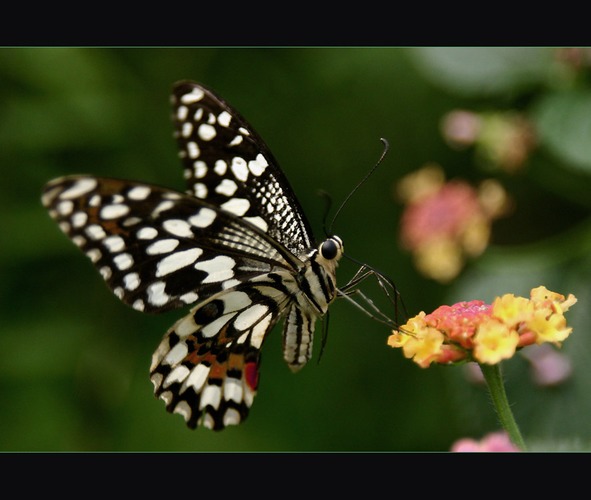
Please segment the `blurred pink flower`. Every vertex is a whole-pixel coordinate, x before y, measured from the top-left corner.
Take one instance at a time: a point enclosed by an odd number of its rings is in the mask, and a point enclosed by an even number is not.
[[[534,382],[538,385],[543,387],[556,386],[566,381],[572,373],[572,365],[569,358],[565,354],[558,352],[551,346],[547,344],[541,344],[543,345],[533,346],[530,350],[524,351],[523,355],[531,362],[532,375]]]
[[[441,124],[441,132],[443,137],[452,148],[463,149],[473,145],[477,158],[487,167],[491,167],[508,172],[514,172],[523,167],[536,143],[536,139],[533,125],[520,112],[512,111],[474,112],[466,110],[452,110],[443,117]]]
[[[401,245],[412,253],[415,266],[423,275],[443,283],[449,282],[459,274],[467,258],[480,255],[488,245],[492,220],[504,215],[508,210],[510,203],[504,190],[496,181],[490,180],[484,181],[477,189],[464,180],[446,180],[440,165],[430,164],[402,178],[397,186],[397,196],[406,206],[400,219],[400,237]]]
[[[486,434],[480,441],[470,438],[462,438],[453,443],[450,451],[455,452],[519,452],[521,450],[511,442],[506,432],[502,431]]]

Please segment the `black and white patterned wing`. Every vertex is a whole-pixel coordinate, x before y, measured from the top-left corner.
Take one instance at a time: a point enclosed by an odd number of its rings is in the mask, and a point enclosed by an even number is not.
[[[276,241],[298,255],[315,246],[309,224],[287,180],[263,140],[238,112],[212,91],[194,82],[182,81],[174,85],[172,98],[174,127],[189,192],[195,196],[232,213],[258,226]]]
[[[262,275],[248,283],[238,285],[229,291],[220,293],[197,305],[189,314],[180,320],[167,332],[153,356],[150,372],[156,395],[165,401],[168,412],[181,413],[190,429],[199,425],[218,431],[229,425],[236,425],[246,419],[258,386],[259,375],[260,349],[267,334],[283,314],[290,299],[277,276]]]
[[[153,185],[115,179],[84,176],[69,176],[53,180],[46,185],[42,199],[50,214],[66,234],[91,260],[116,296],[137,310],[148,312],[161,312],[188,305],[268,272],[275,268],[295,269],[297,262],[288,252],[255,227],[238,219],[227,212],[192,196]]]
[[[140,311],[157,313],[197,302],[195,307],[166,333],[153,357],[150,373],[156,395],[165,401],[168,411],[181,414],[192,429],[199,425],[217,430],[242,422],[247,416],[258,386],[260,349],[267,334],[285,313],[295,291],[294,273],[302,263],[257,227],[221,209],[192,196],[157,186],[123,180],[85,176],[68,176],[51,181],[46,186],[41,200],[62,230],[91,260],[115,295],[125,303]]]

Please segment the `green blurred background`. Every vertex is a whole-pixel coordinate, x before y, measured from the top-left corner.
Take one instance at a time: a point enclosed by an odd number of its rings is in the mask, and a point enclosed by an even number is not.
[[[572,360],[573,376],[559,387],[539,387],[532,381],[529,364],[519,356],[504,363],[508,394],[525,439],[533,450],[591,450],[588,314],[591,267],[591,75],[587,53],[572,62],[557,48],[6,48],[0,49],[0,325],[0,451],[444,451],[460,436],[478,437],[499,427],[484,387],[471,384],[460,367],[419,368],[385,344],[389,331],[343,301],[332,305],[327,346],[318,364],[319,335],[312,362],[295,376],[281,359],[281,331],[275,328],[264,346],[260,388],[247,422],[219,433],[186,428],[180,416],[168,414],[154,395],[148,373],[152,353],[165,332],[184,312],[147,316],[127,308],[110,293],[88,259],[59,231],[39,202],[43,183],[64,174],[84,173],[142,180],[182,190],[184,185],[170,123],[169,92],[174,81],[191,78],[208,85],[235,106],[267,142],[290,181],[319,237],[326,205],[317,190],[327,190],[338,204],[375,163],[382,151],[380,136],[389,139],[391,149],[382,166],[352,199],[334,225],[349,254],[376,267],[393,278],[411,315],[460,300],[490,300],[502,293],[526,294],[540,284],[563,294],[574,293],[580,301],[566,316],[575,331],[560,350]],[[441,164],[448,176],[476,181],[493,176],[503,184],[516,205],[511,216],[494,223],[491,246],[451,283],[443,285],[422,277],[399,245],[398,234],[401,207],[394,197],[394,185],[401,177],[431,161]],[[441,117],[455,108],[483,112],[516,111],[525,115],[535,126],[538,142],[523,169],[516,173],[503,172],[481,162],[473,149],[457,151],[441,137]],[[342,283],[356,270],[346,262],[338,269]],[[378,304],[388,307],[374,291]]]

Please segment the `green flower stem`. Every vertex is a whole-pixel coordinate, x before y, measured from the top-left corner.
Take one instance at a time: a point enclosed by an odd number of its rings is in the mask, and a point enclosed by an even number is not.
[[[486,381],[491,398],[493,404],[500,422],[505,431],[507,432],[512,442],[524,452],[526,447],[519,429],[515,420],[508,401],[502,376],[500,364],[488,365],[483,363],[479,365]]]

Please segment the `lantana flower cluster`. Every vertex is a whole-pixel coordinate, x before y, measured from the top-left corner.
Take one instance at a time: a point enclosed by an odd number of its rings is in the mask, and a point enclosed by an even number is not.
[[[472,361],[492,365],[512,357],[516,351],[526,346],[534,344],[550,343],[560,347],[562,342],[570,335],[572,328],[567,325],[564,314],[577,300],[573,294],[566,296],[548,290],[544,285],[531,290],[529,299],[511,294],[506,294],[497,298],[490,304],[477,300],[457,303],[451,306],[444,305],[429,314],[421,312],[392,333],[387,344],[394,348],[401,348],[405,357],[411,359],[422,368],[429,367],[432,363],[449,364],[465,361]]]

